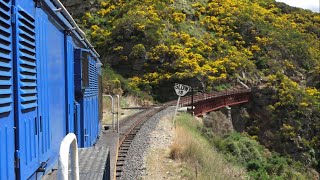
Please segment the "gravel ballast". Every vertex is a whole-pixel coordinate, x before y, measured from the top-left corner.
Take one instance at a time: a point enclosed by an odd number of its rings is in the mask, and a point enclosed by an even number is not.
[[[175,108],[173,107],[168,107],[168,108],[159,112],[149,119],[143,126],[137,134],[130,147],[125,161],[124,168],[122,173],[121,180],[136,179],[144,175],[146,169],[144,160],[145,158],[147,149],[150,147],[151,141],[155,141],[161,144],[167,144],[172,142],[173,137],[164,135],[162,139],[160,133],[158,133],[159,137],[155,137],[155,136],[151,134],[155,129],[162,118],[167,115],[173,115]]]

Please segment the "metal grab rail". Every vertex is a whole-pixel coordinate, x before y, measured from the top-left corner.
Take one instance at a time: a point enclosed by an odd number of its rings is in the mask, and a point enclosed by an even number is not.
[[[57,12],[61,11],[61,12],[64,16],[74,28],[81,37],[82,39],[83,37],[83,40],[95,54],[99,59],[100,56],[96,51],[89,41],[86,39],[86,35],[85,34],[79,27],[67,10],[60,1],[61,0],[51,0],[58,8],[62,8],[57,10],[60,10]]]
[[[117,133],[119,133],[119,120],[120,106],[120,95],[116,95],[117,99]]]
[[[62,141],[60,147],[59,155],[59,159],[58,166],[59,164],[58,173],[58,179],[61,180],[68,180],[68,169],[70,145],[71,147],[71,176],[72,180],[79,180],[79,169],[78,150],[77,139],[75,134],[71,133],[69,133]]]
[[[112,95],[103,95],[103,97],[110,97],[112,106],[111,112],[112,116],[112,131],[115,131],[115,122],[114,113],[115,115],[114,106],[114,99]]]

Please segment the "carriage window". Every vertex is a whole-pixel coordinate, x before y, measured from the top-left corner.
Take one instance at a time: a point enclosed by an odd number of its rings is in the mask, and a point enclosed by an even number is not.
[[[82,84],[83,88],[89,87],[89,56],[90,56],[89,52],[82,52],[81,62],[82,64]]]

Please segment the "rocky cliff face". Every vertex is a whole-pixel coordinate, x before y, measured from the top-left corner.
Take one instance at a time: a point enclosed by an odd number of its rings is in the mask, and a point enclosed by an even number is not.
[[[265,129],[269,129],[268,123],[270,122],[272,117],[272,113],[268,111],[266,107],[270,104],[274,103],[271,97],[274,92],[272,92],[272,89],[265,88],[259,89],[261,88],[252,88],[253,94],[249,103],[243,105],[233,106],[231,107],[232,117],[232,124],[227,117],[227,109],[220,109],[219,111],[215,111],[210,113],[204,117],[204,122],[207,127],[211,127],[214,132],[221,134],[235,130],[238,132],[249,132],[249,134],[261,137],[268,139],[270,138],[265,131]],[[256,127],[259,120],[265,122],[261,126],[262,130],[260,127]],[[269,142],[264,142],[267,144]]]
[[[233,125],[225,114],[221,111],[212,111],[214,112],[210,112],[208,115],[204,116],[204,120],[203,121],[206,127],[210,128],[212,129],[214,133],[216,133],[220,135],[223,135],[230,132],[234,130]]]

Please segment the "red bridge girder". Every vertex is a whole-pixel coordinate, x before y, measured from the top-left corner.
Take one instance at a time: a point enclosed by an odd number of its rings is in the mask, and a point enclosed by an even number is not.
[[[219,92],[205,93],[201,93],[194,95],[193,102],[194,109],[193,110],[195,116],[199,116],[203,114],[228,106],[236,105],[245,103],[249,101],[251,92],[251,89],[242,89],[238,90],[230,90]],[[192,101],[191,96],[187,96],[189,97],[184,97],[181,99],[180,106],[192,106]],[[192,109],[190,109],[189,112],[192,112]]]

